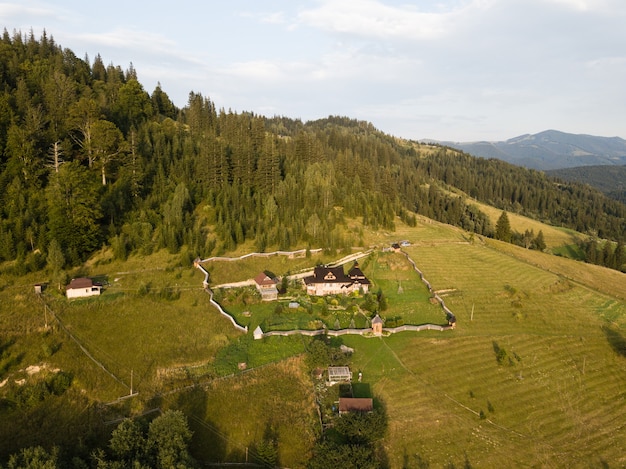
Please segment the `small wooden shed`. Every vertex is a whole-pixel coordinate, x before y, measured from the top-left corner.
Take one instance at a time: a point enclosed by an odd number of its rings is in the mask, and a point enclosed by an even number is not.
[[[373,412],[373,398],[358,398],[340,397],[339,402],[339,415],[356,412],[363,413],[368,413]]]
[[[372,330],[373,334],[378,336],[382,335],[383,320],[382,319],[377,313],[376,315],[372,320],[371,324],[372,326]]]

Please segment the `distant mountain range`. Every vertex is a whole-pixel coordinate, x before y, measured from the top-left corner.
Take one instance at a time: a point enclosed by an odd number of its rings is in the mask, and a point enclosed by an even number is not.
[[[436,142],[444,145],[458,149],[475,156],[500,159],[516,165],[539,170],[549,170],[584,166],[619,165],[626,165],[626,140],[618,137],[603,137],[580,134],[571,134],[553,130],[548,130],[535,134],[527,134],[504,141],[492,142],[487,141],[467,142]]]

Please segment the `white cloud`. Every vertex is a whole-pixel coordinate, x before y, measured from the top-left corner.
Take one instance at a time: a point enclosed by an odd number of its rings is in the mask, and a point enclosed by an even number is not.
[[[547,2],[562,5],[575,10],[584,11],[590,11],[599,9],[603,9],[607,6],[607,2],[600,0],[546,0]]]
[[[260,18],[262,23],[275,24],[277,25],[286,23],[286,17],[284,12],[273,12],[271,13],[262,14]]]
[[[54,16],[54,10],[50,8],[36,7],[15,4],[13,3],[0,3],[0,17],[5,21],[12,17],[26,16],[45,17]]]
[[[446,33],[449,27],[446,14],[421,12],[409,7],[395,7],[387,5],[376,0],[352,0],[340,1],[324,0],[318,7],[300,12],[298,18],[301,23],[331,32],[352,34],[365,37],[421,39],[439,37]]]
[[[77,56],[101,54],[104,62],[124,67],[132,61],[147,92],[158,82],[179,106],[185,105],[190,90],[203,93],[221,106],[309,119],[337,113],[371,121],[383,131],[410,138],[427,137],[462,140],[508,138],[518,134],[552,128],[600,134],[623,134],[626,69],[626,0],[324,0],[256,2],[199,2],[195,6],[161,3],[156,8],[110,0],[106,9],[78,0],[18,0],[6,2],[0,4],[0,21],[9,29],[33,30],[37,36],[45,29],[61,46],[71,48]]]
[[[220,69],[223,74],[228,75],[242,79],[275,83],[283,81],[291,81],[297,77],[302,78],[312,72],[310,65],[304,63],[280,61],[258,60],[245,62],[237,62]]]
[[[112,47],[154,52],[170,52],[174,49],[175,43],[160,34],[137,29],[123,28],[123,27],[104,32],[94,32],[78,34],[75,37],[92,45],[101,46]]]

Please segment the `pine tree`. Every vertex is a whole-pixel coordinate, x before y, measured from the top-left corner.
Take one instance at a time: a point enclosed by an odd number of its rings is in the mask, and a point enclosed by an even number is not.
[[[58,286],[58,288],[60,291],[65,275],[62,271],[66,261],[60,246],[56,239],[52,239],[48,248],[47,263],[52,271],[52,277],[54,281]]]
[[[543,232],[544,231],[540,230],[537,235],[533,243],[533,248],[540,251],[544,251],[546,249],[546,245]]]
[[[510,242],[512,235],[511,228],[507,213],[506,211],[503,211],[496,224],[495,239],[507,242]]]
[[[615,269],[625,271],[626,266],[624,265],[626,262],[626,251],[625,246],[623,240],[619,240],[616,246],[614,255],[615,263]]]

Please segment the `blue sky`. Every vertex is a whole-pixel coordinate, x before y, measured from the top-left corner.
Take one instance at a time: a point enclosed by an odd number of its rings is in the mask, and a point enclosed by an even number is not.
[[[339,115],[370,121],[383,132],[406,138],[462,141],[500,140],[548,129],[626,138],[626,2],[622,0],[455,0],[421,1],[368,0],[259,0],[139,2],[112,0],[105,2],[24,0],[0,3],[0,23],[9,30],[33,31],[38,38],[44,30],[60,45],[92,60],[98,52],[104,61],[126,69],[132,62],[145,89],[151,94],[158,81],[177,106],[185,106],[190,91],[198,92],[214,101],[217,107],[266,115],[280,115],[307,120]]]

